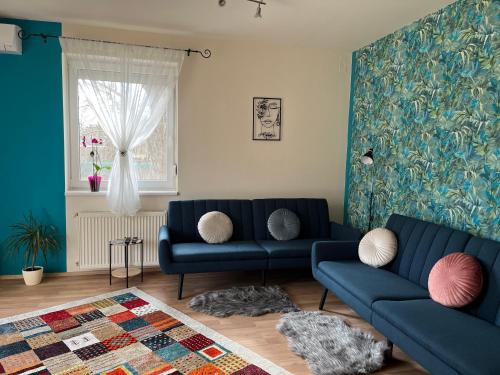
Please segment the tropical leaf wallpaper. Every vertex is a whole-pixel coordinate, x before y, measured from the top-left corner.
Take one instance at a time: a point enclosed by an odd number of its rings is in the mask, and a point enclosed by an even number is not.
[[[500,240],[500,139],[498,83],[500,68],[498,63],[499,51],[498,33],[500,13],[500,1],[488,0],[461,0],[355,52],[351,133],[351,149],[348,198],[348,222],[354,226],[366,230],[368,226],[369,195],[372,178],[374,185],[374,227],[383,226],[393,212],[442,224],[488,238]],[[360,157],[372,146],[374,150],[375,164],[367,167],[360,162]]]

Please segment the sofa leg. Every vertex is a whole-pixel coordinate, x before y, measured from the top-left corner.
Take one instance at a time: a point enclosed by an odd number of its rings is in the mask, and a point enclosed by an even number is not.
[[[326,288],[324,288],[324,289],[319,306],[319,310],[323,310],[326,299],[328,293],[328,289]]]
[[[384,353],[384,361],[385,363],[389,362],[392,358],[393,348],[393,342],[386,338],[387,346],[388,347]]]
[[[180,300],[182,299],[183,284],[184,280],[184,274],[179,274],[178,287],[178,294],[177,299]]]
[[[266,285],[267,277],[267,270],[262,270],[261,273],[261,278],[262,286],[265,286]]]

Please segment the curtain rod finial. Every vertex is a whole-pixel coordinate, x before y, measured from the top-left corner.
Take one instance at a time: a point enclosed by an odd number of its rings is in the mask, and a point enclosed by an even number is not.
[[[212,54],[210,49],[206,49],[200,52],[200,53],[202,57],[206,59],[210,58]]]

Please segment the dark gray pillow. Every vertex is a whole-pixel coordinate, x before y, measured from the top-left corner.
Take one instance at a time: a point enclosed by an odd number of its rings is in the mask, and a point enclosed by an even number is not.
[[[297,215],[293,211],[286,209],[282,208],[276,210],[272,212],[268,219],[267,225],[269,231],[273,238],[281,241],[294,239],[298,237],[300,232],[300,221]]]

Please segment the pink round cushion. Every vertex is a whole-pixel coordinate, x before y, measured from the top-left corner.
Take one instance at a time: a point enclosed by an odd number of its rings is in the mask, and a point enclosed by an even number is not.
[[[454,252],[440,259],[433,267],[429,275],[428,286],[431,298],[435,301],[447,307],[462,307],[472,302],[480,294],[483,283],[483,277],[480,263],[472,256],[458,252]]]

